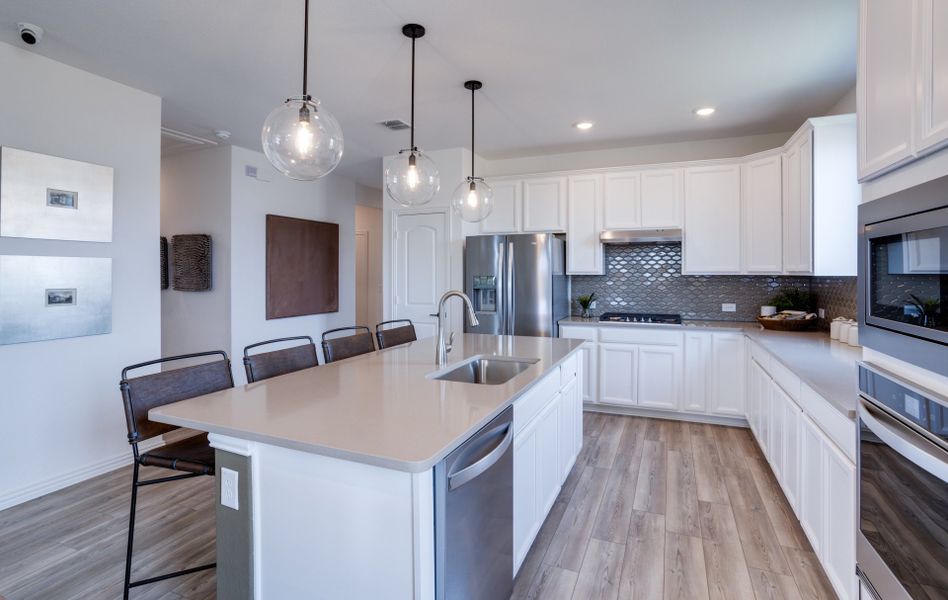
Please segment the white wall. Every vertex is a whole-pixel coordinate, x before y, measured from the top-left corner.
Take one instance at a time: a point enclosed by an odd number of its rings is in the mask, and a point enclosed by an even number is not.
[[[118,384],[122,367],[157,357],[161,354],[159,276],[160,98],[0,42],[0,144],[114,167],[113,243],[98,243],[0,238],[0,254],[111,257],[113,261],[112,334],[0,346],[0,458],[0,509],[10,506],[130,462],[131,454]]]
[[[231,350],[230,324],[230,220],[231,148],[222,146],[163,157],[161,163],[161,234],[171,242],[172,235],[202,233],[212,236],[212,289],[204,292],[178,292],[171,287],[161,293],[162,356],[169,356],[218,349]]]
[[[477,166],[485,176],[515,175],[570,170],[627,166],[698,160],[739,157],[782,146],[793,132],[780,133],[661,144],[646,145],[504,159],[486,160]]]
[[[826,114],[827,116],[831,115],[855,113],[857,110],[857,97],[856,86],[854,86],[841,97],[834,106],[829,109]]]
[[[231,351],[235,359],[235,381],[245,383],[245,377],[239,358],[245,345],[268,339],[298,335],[312,335],[317,341],[323,331],[336,327],[353,325],[355,316],[355,253],[354,244],[356,184],[347,178],[331,175],[313,182],[299,182],[287,178],[273,169],[263,154],[238,147],[231,147]],[[265,216],[271,214],[339,223],[339,312],[269,320],[265,319],[266,269],[266,253]],[[256,166],[258,178],[248,177],[244,174],[246,165]]]

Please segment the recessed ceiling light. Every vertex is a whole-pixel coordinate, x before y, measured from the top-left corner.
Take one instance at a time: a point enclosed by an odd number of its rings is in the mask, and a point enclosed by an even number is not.
[[[712,107],[700,107],[693,110],[696,115],[701,116],[708,116],[714,113],[716,109]]]
[[[587,121],[580,121],[582,122],[578,122],[573,126],[576,128],[580,130],[587,130],[593,127],[593,122]]]

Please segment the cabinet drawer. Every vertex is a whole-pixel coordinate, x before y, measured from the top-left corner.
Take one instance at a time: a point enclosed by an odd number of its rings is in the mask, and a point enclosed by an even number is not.
[[[559,369],[554,369],[519,398],[514,401],[514,431],[516,435],[536,416],[549,404],[560,390],[560,376]]]
[[[560,387],[565,387],[570,381],[576,377],[579,360],[579,352],[575,352],[565,359],[560,366]]]
[[[602,328],[600,332],[600,341],[607,343],[623,343],[657,345],[679,345],[683,344],[682,332],[678,330],[663,330],[640,328],[633,326],[626,328],[619,326]]]
[[[559,337],[562,338],[581,339],[594,342],[598,340],[598,336],[599,328],[594,326],[585,326],[561,325],[560,328]]]
[[[769,372],[771,359],[770,354],[754,341],[749,340],[749,345],[751,357],[766,371]]]
[[[801,384],[801,406],[823,433],[837,445],[849,459],[855,462],[856,448],[856,423],[846,417],[821,396],[805,384]]]
[[[776,383],[798,404],[801,402],[801,382],[799,378],[776,359],[772,359],[770,363],[769,373]]]

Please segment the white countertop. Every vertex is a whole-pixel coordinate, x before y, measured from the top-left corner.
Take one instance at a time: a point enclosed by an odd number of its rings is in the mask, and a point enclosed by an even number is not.
[[[680,325],[659,325],[632,323],[602,322],[573,317],[560,320],[560,324],[611,327],[622,327],[687,328],[696,327],[740,331],[767,350],[770,354],[849,419],[855,419],[858,395],[858,379],[856,362],[862,358],[861,347],[853,347],[830,339],[828,333],[820,331],[798,332],[786,332],[766,330],[754,322],[686,320]]]
[[[152,409],[148,418],[156,421],[404,471],[419,472],[429,469],[489,421],[581,345],[581,340],[465,334],[458,335],[448,361],[453,364],[480,354],[535,359],[540,361],[502,385],[483,385],[433,380],[426,376],[439,370],[434,363],[436,341],[431,338]]]

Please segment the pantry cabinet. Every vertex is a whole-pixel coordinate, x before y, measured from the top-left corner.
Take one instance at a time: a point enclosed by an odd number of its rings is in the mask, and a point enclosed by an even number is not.
[[[783,272],[783,179],[781,154],[776,154],[751,160],[742,166],[743,244],[743,271],[747,273],[762,274],[778,274]]]
[[[566,230],[567,212],[567,177],[544,177],[523,179],[523,232],[561,232]]]
[[[741,272],[741,197],[740,164],[721,164],[720,165],[686,168],[684,175],[684,212],[682,258],[682,274],[736,274]]]
[[[566,247],[567,257],[567,274],[602,275],[605,271],[603,246],[599,239],[602,228],[603,176],[598,174],[572,176],[568,177],[568,211]]]

